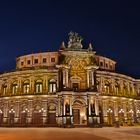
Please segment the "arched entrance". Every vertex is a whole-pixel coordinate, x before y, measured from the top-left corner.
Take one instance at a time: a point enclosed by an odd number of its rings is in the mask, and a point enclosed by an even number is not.
[[[37,107],[36,105],[33,111],[33,113],[32,120],[33,126],[42,126],[43,124],[43,116],[41,107],[37,105]]]
[[[124,112],[124,110],[122,109],[120,109],[118,113],[118,118],[121,126],[122,124],[122,127],[125,121]]]
[[[27,107],[26,106],[22,108],[20,115],[20,122],[21,126],[27,126],[28,124],[28,117],[29,111]]]
[[[81,100],[76,100],[75,102],[74,100],[73,107],[73,124],[76,125],[87,125],[87,117],[86,108],[86,104]]]
[[[107,113],[107,118],[108,122],[107,122],[109,126],[112,126],[114,122],[114,112],[112,108],[108,108]]]
[[[8,122],[9,126],[13,126],[14,124],[15,112],[15,111],[12,107],[9,111],[9,124]]]
[[[48,121],[47,122],[48,126],[55,126],[56,124],[56,105],[54,103],[50,103],[48,106]]]

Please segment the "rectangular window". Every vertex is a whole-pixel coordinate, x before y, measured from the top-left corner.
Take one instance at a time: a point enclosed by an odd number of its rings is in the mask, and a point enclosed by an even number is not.
[[[55,62],[55,58],[51,58],[51,62]]]
[[[103,62],[100,62],[100,66],[103,66]]]
[[[46,63],[46,58],[43,58],[43,63]]]
[[[36,64],[38,64],[38,59],[35,59],[34,62]]]
[[[27,64],[30,65],[31,61],[29,60],[28,59]]]
[[[25,65],[24,64],[24,62],[21,62],[21,66]]]

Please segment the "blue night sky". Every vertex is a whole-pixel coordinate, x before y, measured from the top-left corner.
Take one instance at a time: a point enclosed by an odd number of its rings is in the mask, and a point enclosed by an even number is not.
[[[93,44],[94,48],[98,54],[111,58],[117,61],[117,69],[122,73],[129,74],[135,77],[140,78],[140,7],[140,3],[134,1],[124,0],[88,0],[84,1],[80,0],[64,0],[66,1],[60,0],[29,0],[25,1],[21,0],[1,0],[0,3],[0,71],[14,69],[15,65],[15,60],[16,56],[29,53],[36,52],[51,50],[58,50],[58,49],[63,39],[67,44],[68,34],[71,31],[77,32],[84,38],[83,45],[86,46],[91,42]]]

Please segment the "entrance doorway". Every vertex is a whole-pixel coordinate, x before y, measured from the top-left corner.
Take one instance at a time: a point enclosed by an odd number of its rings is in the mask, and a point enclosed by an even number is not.
[[[48,114],[48,124],[52,125],[51,124],[53,125],[56,124],[56,113],[50,112]]]
[[[76,100],[73,104],[73,121],[74,125],[87,125],[87,116],[86,109],[86,105],[83,101],[79,100]]]
[[[9,125],[12,126],[14,125],[14,121],[15,115],[14,113],[9,113]]]
[[[73,83],[73,89],[74,91],[78,91],[78,87],[79,89],[78,84],[79,83]]]
[[[80,124],[80,110],[78,109],[73,109],[73,115],[74,121],[73,119],[74,123],[75,124]]]
[[[37,111],[34,111],[33,116],[33,125],[36,126],[41,126],[43,124],[42,117],[42,113]]]
[[[47,122],[48,126],[56,126],[56,105],[54,103],[50,103],[48,106],[48,118]]]
[[[21,112],[21,126],[26,126],[27,124],[27,113],[25,112]]]

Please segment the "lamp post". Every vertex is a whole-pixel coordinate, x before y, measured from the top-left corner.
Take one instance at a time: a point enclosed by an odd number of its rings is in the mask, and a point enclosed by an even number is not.
[[[134,115],[133,117],[134,113],[135,112],[131,109],[129,112],[130,122],[130,124],[131,126],[133,121],[134,117],[133,119]]]
[[[28,119],[28,115],[30,111],[29,111],[27,107],[26,109],[22,111],[21,126],[22,125],[23,125],[27,126],[29,121]]]
[[[108,125],[112,125],[113,121],[112,123],[113,119],[112,116],[113,118],[112,114],[113,116],[113,111],[110,107],[107,111],[108,117]]]
[[[121,109],[119,111],[119,120],[121,125],[123,125],[124,121],[124,111],[125,110]]]
[[[136,112],[137,122],[140,123],[140,110],[137,110]]]
[[[14,123],[15,111],[13,108],[9,110],[9,124],[11,127]]]
[[[43,108],[42,107],[39,111],[40,114],[41,112],[41,117],[40,115],[41,118],[41,122],[43,126],[46,122],[46,110]]]

